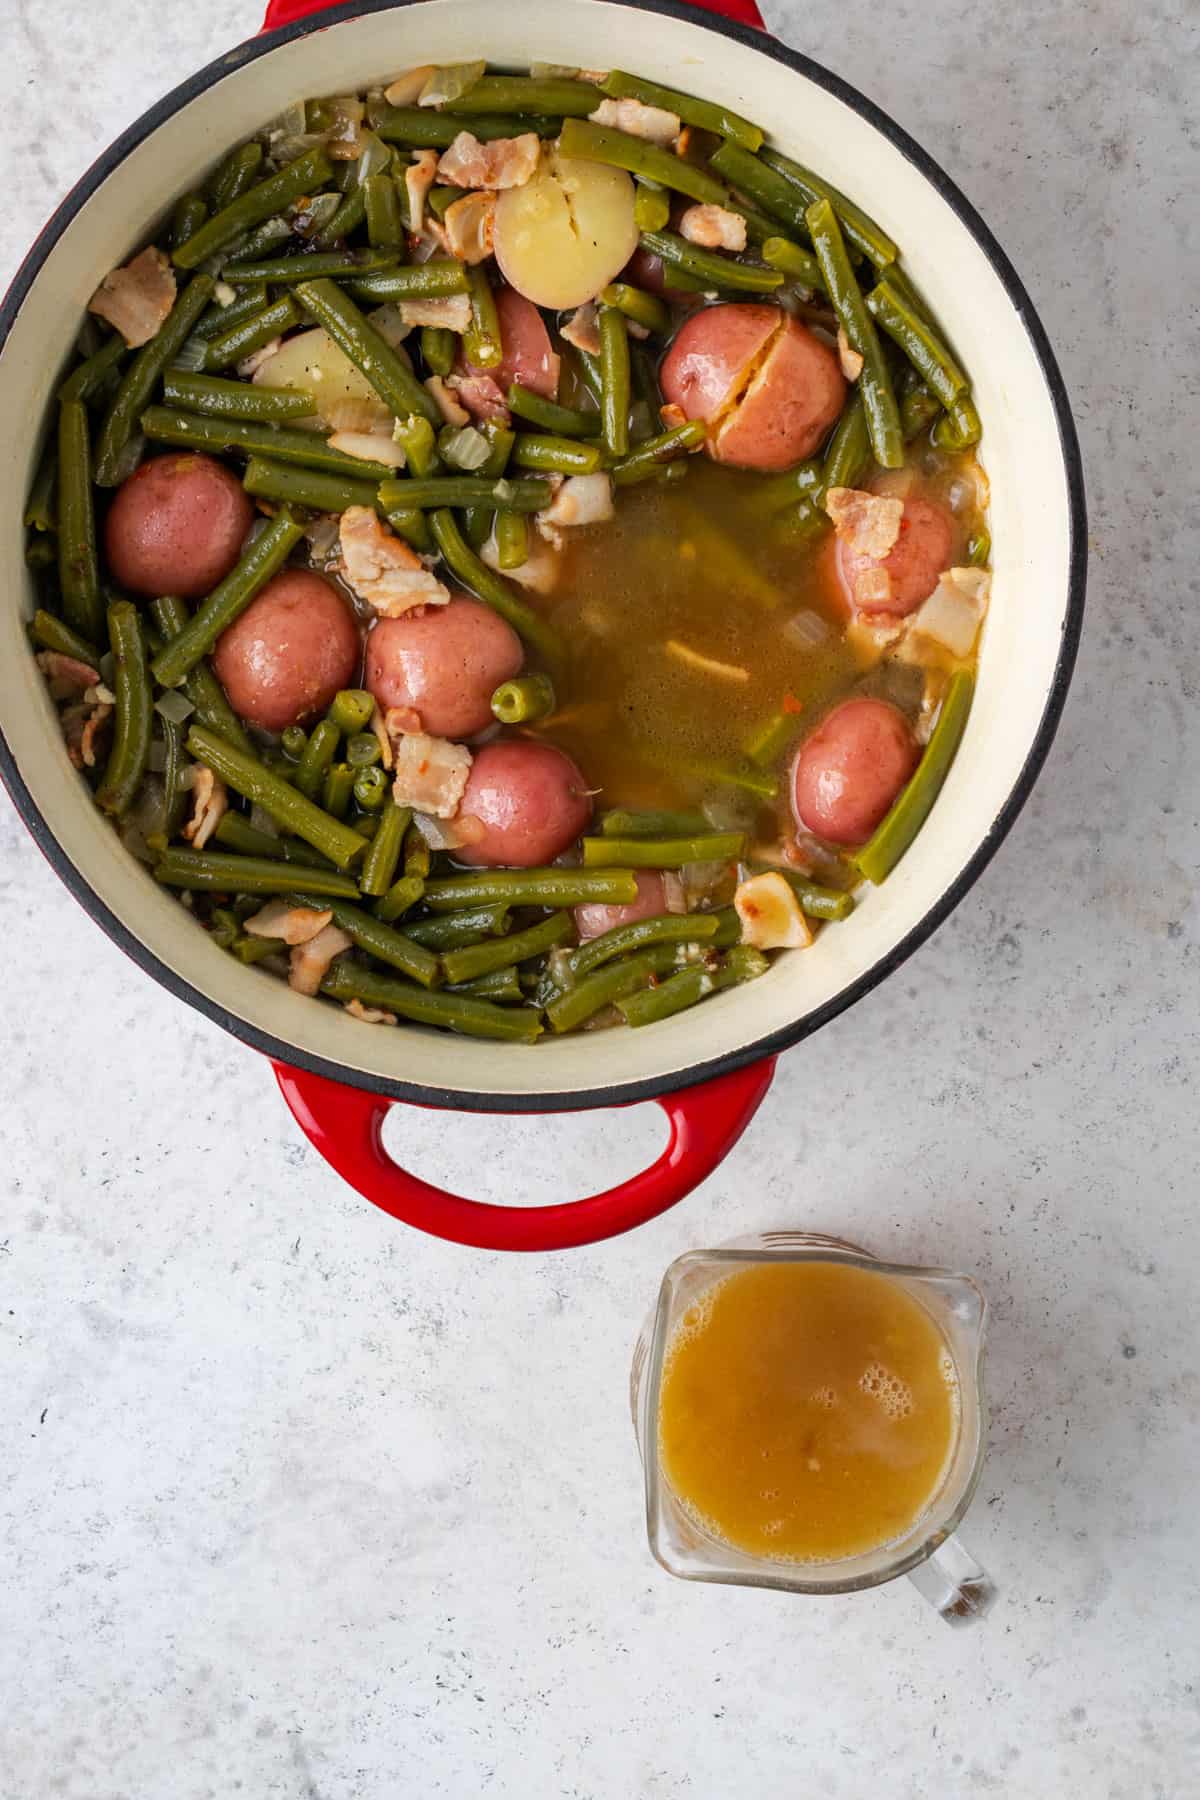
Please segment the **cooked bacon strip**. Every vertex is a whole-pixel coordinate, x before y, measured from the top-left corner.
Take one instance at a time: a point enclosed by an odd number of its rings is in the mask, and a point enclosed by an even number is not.
[[[442,327],[458,333],[466,331],[471,323],[472,314],[470,297],[466,293],[441,297],[403,300],[399,303],[402,318],[407,325],[418,327]]]
[[[437,163],[437,172],[442,181],[463,188],[499,190],[524,186],[537,170],[541,146],[539,138],[532,132],[482,143],[469,131],[461,131]]]
[[[437,177],[438,159],[436,150],[426,149],[418,152],[413,162],[405,171],[405,184],[408,197],[413,232],[420,233],[423,228],[427,196]]]
[[[176,280],[169,259],[157,248],[151,247],[142,252],[127,265],[107,275],[88,304],[88,311],[102,317],[117,329],[130,348],[136,348],[153,339],[171,311],[176,298]]]
[[[433,398],[441,414],[444,423],[454,427],[463,427],[470,423],[471,414],[458,400],[451,388],[442,377],[434,375],[426,379],[424,385]]]
[[[378,462],[397,469],[403,469],[407,463],[404,449],[391,437],[364,432],[348,431],[337,431],[327,440],[330,447],[343,453],[363,460]]]
[[[709,203],[692,205],[683,212],[679,224],[680,235],[697,246],[734,252],[744,252],[747,243],[746,224],[744,217],[718,205]]]
[[[614,99],[606,98],[588,117],[593,123],[613,128],[663,147],[673,146],[680,135],[681,118],[674,113],[631,98]]]
[[[781,873],[769,872],[754,876],[738,885],[734,897],[734,905],[742,924],[741,941],[761,950],[808,947],[813,941],[813,933],[804,915],[795,892]]]
[[[228,794],[224,783],[209,766],[199,762],[195,767],[192,789],[193,812],[191,820],[184,826],[182,836],[196,849],[202,848],[207,844],[228,808]]]
[[[471,265],[481,263],[492,253],[496,202],[495,193],[474,191],[453,202],[447,209],[442,220],[451,254],[459,260]]]
[[[106,702],[84,703],[64,708],[60,719],[69,759],[75,768],[95,768],[99,756],[102,738],[113,716],[113,705]]]
[[[395,746],[395,768],[393,795],[396,804],[441,819],[451,819],[459,809],[472,763],[472,756],[465,746],[419,732],[402,734]]]
[[[243,929],[252,936],[280,940],[292,948],[307,943],[332,922],[332,912],[291,904],[283,899],[271,899],[256,914],[245,920]]]
[[[600,354],[600,340],[598,324],[598,309],[595,301],[588,301],[577,308],[565,325],[561,327],[560,334],[566,342],[586,353],[596,355]]]
[[[99,672],[85,663],[65,654],[42,650],[36,654],[36,662],[53,689],[61,685],[62,693],[83,693],[100,682]]]
[[[887,556],[898,539],[903,511],[903,501],[897,497],[876,495],[865,491],[842,487],[828,489],[824,505],[838,536],[853,555],[881,560]]]
[[[511,414],[507,405],[504,392],[492,376],[484,374],[470,374],[452,373],[447,379],[447,386],[455,392],[472,417],[486,421],[492,421],[506,427],[511,423]]]
[[[536,518],[539,526],[558,528],[589,525],[610,519],[614,516],[611,480],[606,473],[568,477],[555,494],[550,506],[537,513]]]
[[[290,955],[289,986],[300,993],[311,996],[318,993],[321,982],[335,957],[351,947],[353,941],[347,933],[332,924],[328,924],[312,938],[292,949]]]
[[[361,1022],[374,1025],[396,1025],[397,1015],[381,1008],[366,1006],[356,998],[344,1003],[345,1010]]]
[[[339,539],[345,580],[358,596],[366,601],[382,616],[395,617],[417,606],[446,604],[450,598],[449,591],[425,566],[416,552],[381,522],[372,508],[353,506],[342,513]]]

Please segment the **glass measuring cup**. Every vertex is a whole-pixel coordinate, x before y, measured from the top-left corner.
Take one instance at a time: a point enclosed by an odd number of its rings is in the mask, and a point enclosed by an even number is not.
[[[854,1592],[906,1575],[949,1624],[962,1625],[980,1618],[996,1595],[990,1579],[953,1534],[972,1500],[982,1468],[987,1424],[982,1379],[986,1301],[972,1279],[949,1271],[885,1263],[852,1244],[819,1234],[780,1231],[746,1236],[717,1249],[688,1252],[667,1268],[655,1306],[635,1346],[631,1377],[631,1409],[644,1469],[647,1528],[651,1553],[668,1572],[684,1579],[771,1588],[812,1595]],[[659,1451],[659,1405],[665,1353],[681,1315],[710,1287],[741,1268],[778,1261],[840,1263],[895,1280],[928,1312],[941,1330],[954,1365],[960,1402],[955,1442],[939,1485],[918,1517],[900,1535],[884,1545],[834,1560],[806,1563],[778,1560],[738,1548],[709,1533],[686,1511],[663,1472]]]

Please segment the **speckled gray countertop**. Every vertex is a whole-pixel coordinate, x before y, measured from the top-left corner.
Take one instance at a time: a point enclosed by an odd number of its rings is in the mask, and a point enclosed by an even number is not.
[[[1184,209],[1198,42],[1181,4],[991,5],[850,0],[822,15],[792,0],[766,9],[784,37],[859,83],[945,163],[998,232],[1033,293],[1064,367],[1086,452],[1093,536],[1089,622],[1066,718],[1038,791],[993,865],[941,933],[885,989],[784,1059],[763,1113],[726,1166],[691,1200],[635,1235],[566,1257],[513,1260],[459,1251],[395,1227],[338,1182],[300,1139],[261,1060],[137,974],[60,887],[1,796],[5,1099],[0,1160],[0,1792],[5,1800],[399,1800],[408,1796],[722,1800],[1192,1797],[1200,1790],[1196,1508],[1200,1246],[1195,1223],[1200,639],[1195,612],[1196,279],[1195,207]],[[993,1302],[991,1455],[966,1535],[1004,1591],[985,1627],[951,1634],[905,1585],[826,1604],[670,1581],[647,1557],[625,1392],[628,1349],[665,1263],[686,1248],[785,1221],[836,1231],[896,1257],[953,1263],[978,1273]],[[7,0],[0,98],[8,148],[0,269],[6,279],[46,215],[91,158],[140,108],[258,24],[253,2]],[[614,1133],[602,1116],[531,1120],[395,1118],[410,1161],[484,1197],[564,1198],[632,1172],[658,1147],[660,1115],[640,1107]]]

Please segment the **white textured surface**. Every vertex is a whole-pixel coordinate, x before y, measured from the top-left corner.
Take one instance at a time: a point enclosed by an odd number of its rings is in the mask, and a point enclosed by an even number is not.
[[[297,1137],[262,1062],[136,974],[61,889],[2,800],[6,1104],[0,1160],[0,1568],[0,1796],[81,1800],[380,1800],[384,1796],[754,1797],[1191,1796],[1200,1744],[1194,1525],[1198,1375],[1196,1341],[1197,781],[1194,481],[1196,354],[1178,279],[1200,273],[1185,199],[1185,110],[1197,46],[1180,6],[1067,8],[893,5],[877,64],[853,49],[882,42],[877,9],[855,0],[822,24],[794,0],[769,12],[788,40],[857,80],[944,161],[1010,249],[1058,348],[1084,439],[1094,526],[1090,617],[1068,714],[1041,787],[999,857],[947,928],[880,993],[788,1057],[750,1135],[706,1190],[635,1236],[558,1259],[506,1260],[458,1251],[397,1229],[339,1185]],[[977,1272],[993,1300],[992,1453],[967,1537],[1005,1591],[984,1628],[952,1635],[905,1586],[828,1604],[672,1583],[647,1558],[625,1394],[627,1351],[665,1263],[683,1248],[782,1221],[838,1231],[891,1255],[951,1262]],[[0,80],[12,177],[0,237],[5,272],[80,169],[136,111],[257,23],[243,0],[190,9],[126,0],[91,9],[14,0]],[[394,1119],[394,1137],[423,1171],[488,1197],[564,1198],[648,1161],[661,1129],[644,1108],[610,1121]]]

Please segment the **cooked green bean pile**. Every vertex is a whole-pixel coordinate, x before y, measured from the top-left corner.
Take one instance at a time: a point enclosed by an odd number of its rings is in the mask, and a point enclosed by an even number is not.
[[[928,817],[966,726],[990,555],[983,499],[954,519],[944,497],[982,435],[968,377],[888,234],[852,200],[772,146],[738,113],[621,71],[489,72],[484,63],[409,70],[379,90],[297,104],[182,194],[161,236],[100,286],[61,381],[25,517],[36,606],[29,629],[73,761],[129,849],[225,952],[374,1023],[412,1022],[514,1044],[601,1024],[649,1025],[765,972],[770,951],[802,947],[853,911],[856,885],[884,881]],[[679,750],[687,807],[624,806],[612,781],[594,818],[591,785],[561,747],[589,707],[564,600],[619,508],[673,507],[708,452],[751,527],[812,571],[828,549],[857,658],[855,679],[766,700],[735,757]],[[779,605],[779,580],[699,506],[683,554],[753,614]],[[693,680],[698,712],[761,682],[749,665],[670,635],[653,646]],[[811,609],[792,624],[815,642],[826,625]]]

